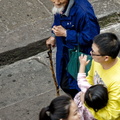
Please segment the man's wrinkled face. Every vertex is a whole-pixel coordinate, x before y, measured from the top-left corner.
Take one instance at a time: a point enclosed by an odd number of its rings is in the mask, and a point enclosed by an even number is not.
[[[69,0],[50,0],[53,2],[54,6],[52,10],[52,12],[53,14],[60,13],[62,12],[68,3]]]

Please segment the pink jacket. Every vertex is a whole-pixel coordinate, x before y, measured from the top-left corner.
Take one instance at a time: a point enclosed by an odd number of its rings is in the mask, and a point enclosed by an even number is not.
[[[86,77],[86,73],[78,73],[77,79],[78,83],[79,88],[80,86],[81,91],[78,93],[76,95],[74,99],[74,100],[76,103],[78,107],[78,109],[81,115],[81,120],[96,120],[86,107],[85,107],[83,103],[81,102],[80,97],[83,91],[85,94],[86,91],[91,85],[87,82]]]

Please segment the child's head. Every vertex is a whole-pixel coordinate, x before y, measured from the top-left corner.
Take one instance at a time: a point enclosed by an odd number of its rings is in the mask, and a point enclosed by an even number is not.
[[[94,38],[93,43],[94,44],[96,44],[99,49],[99,51],[98,51],[101,56],[107,56],[105,55],[109,56],[114,59],[116,58],[120,50],[120,42],[115,34],[111,33],[103,33],[98,35]]]
[[[85,99],[84,97],[85,101],[85,104],[89,107],[93,108],[96,113],[99,109],[100,109],[106,106],[108,101],[108,93],[107,88],[102,85],[103,84],[97,84],[99,85],[94,85],[89,88],[88,89],[85,94]]]
[[[78,110],[77,106],[71,97],[66,95],[63,95],[59,96],[53,99],[48,107],[41,108],[43,109],[41,110],[39,116],[39,120],[80,120],[80,113],[79,115],[77,108]]]

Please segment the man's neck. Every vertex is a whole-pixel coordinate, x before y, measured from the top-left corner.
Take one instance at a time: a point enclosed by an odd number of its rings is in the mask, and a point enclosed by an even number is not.
[[[119,58],[114,58],[116,59],[112,59],[103,63],[101,63],[101,64],[104,70],[105,69],[106,70],[111,68],[112,67],[117,63],[118,59]]]

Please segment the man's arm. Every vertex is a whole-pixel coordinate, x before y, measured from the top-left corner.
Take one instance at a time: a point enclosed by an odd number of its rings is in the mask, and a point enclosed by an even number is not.
[[[82,10],[82,13],[78,13],[81,11],[79,11],[75,17],[76,17],[76,23],[74,23],[77,27],[76,26],[75,30],[68,29],[67,32],[66,41],[70,42],[71,43],[76,43],[78,41],[80,45],[89,46],[89,45],[91,46],[93,38],[98,34],[99,34],[100,30],[97,20],[97,19],[91,16],[86,13],[85,14]],[[79,37],[76,36],[79,35]]]

